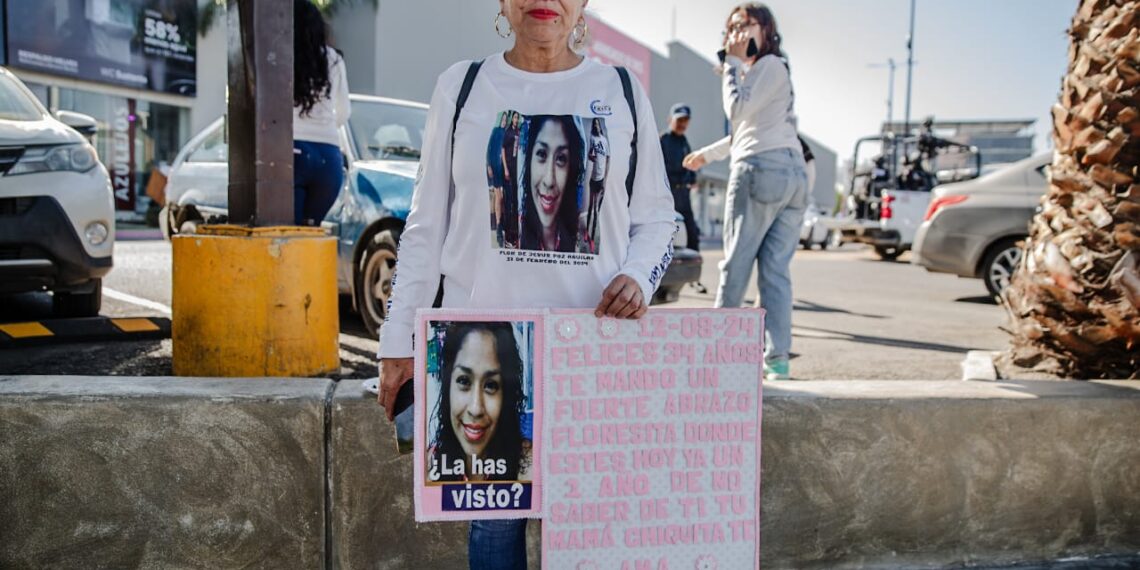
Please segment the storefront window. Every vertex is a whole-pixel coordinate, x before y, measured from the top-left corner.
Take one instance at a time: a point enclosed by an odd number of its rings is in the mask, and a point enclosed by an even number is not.
[[[117,211],[133,213],[140,218],[157,210],[157,204],[144,193],[152,171],[172,162],[183,142],[189,139],[189,110],[185,108],[85,91],[60,88],[57,108],[87,114],[96,119],[98,126],[93,142],[101,160],[111,175]]]

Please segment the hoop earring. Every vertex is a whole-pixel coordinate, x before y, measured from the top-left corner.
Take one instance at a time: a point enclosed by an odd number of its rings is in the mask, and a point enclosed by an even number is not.
[[[507,22],[508,26],[506,33],[503,32],[501,28],[501,22],[503,18],[503,14],[500,11],[496,16],[494,22],[494,26],[495,30],[500,37],[504,39],[510,38],[513,34],[513,28],[511,28],[509,21]]]
[[[576,26],[573,28],[571,36],[571,43],[576,49],[580,49],[584,47],[588,33],[588,24],[583,17],[580,16],[580,18]]]

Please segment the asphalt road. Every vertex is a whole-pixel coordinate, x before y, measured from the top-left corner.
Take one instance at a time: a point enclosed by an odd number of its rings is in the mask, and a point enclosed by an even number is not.
[[[906,262],[907,255],[898,263],[879,262],[871,251],[849,245],[839,251],[799,251],[792,265],[795,303],[792,375],[798,379],[959,379],[961,361],[968,349],[1002,350],[1008,338],[998,327],[1004,322],[1003,310],[987,299],[981,281],[931,274]],[[0,350],[0,374],[171,375],[170,340],[63,344]],[[168,318],[171,299],[170,246],[164,241],[120,241],[116,246],[115,268],[105,281],[103,315],[114,317],[151,316]],[[375,376],[376,343],[366,337],[358,317],[342,307],[340,337],[342,368],[339,378],[363,378]],[[50,318],[50,298],[45,294],[0,298],[0,323]],[[705,265],[702,280],[711,290],[703,295],[687,287],[673,307],[712,307],[718,276],[717,264],[723,255],[712,246],[704,251]],[[756,300],[755,283],[746,298]]]

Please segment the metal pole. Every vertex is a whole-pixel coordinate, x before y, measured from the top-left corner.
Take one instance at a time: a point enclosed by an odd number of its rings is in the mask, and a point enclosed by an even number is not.
[[[916,0],[911,0],[910,23],[910,31],[907,40],[907,48],[908,52],[907,61],[907,86],[906,105],[904,129],[903,136],[909,135],[911,112],[912,82],[913,66],[913,55],[914,41]]]
[[[227,130],[229,146],[229,223],[257,226],[293,225],[293,154],[292,150],[293,22],[292,2],[257,0],[228,0],[228,89]]]
[[[889,88],[887,104],[888,110],[888,119],[887,123],[888,127],[893,123],[893,105],[896,64],[895,59],[891,58],[888,60],[889,74]]]
[[[889,73],[888,117],[887,127],[889,132],[894,132],[893,119],[894,79],[895,81],[896,61],[890,57],[888,61]],[[892,174],[892,178],[897,171],[898,163],[898,145],[892,142],[891,147],[891,156],[890,171]]]

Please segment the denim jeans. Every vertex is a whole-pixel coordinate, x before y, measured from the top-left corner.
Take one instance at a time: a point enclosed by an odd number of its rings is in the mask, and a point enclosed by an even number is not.
[[[517,519],[515,520],[475,520],[471,522],[469,536],[469,570],[526,570],[527,566],[526,531],[527,519]]]
[[[311,221],[312,225],[320,225],[338,196],[344,181],[344,161],[340,149],[335,145],[305,141],[294,141],[294,225],[305,225]]]
[[[808,193],[804,162],[799,150],[776,149],[740,160],[733,164],[727,191],[724,230],[725,260],[720,264],[721,276],[715,307],[733,308],[741,306],[753,265],[757,267],[761,306],[766,312],[767,343],[765,350],[768,361],[787,360],[791,347],[792,290],[790,272],[790,264],[798,242]]]

